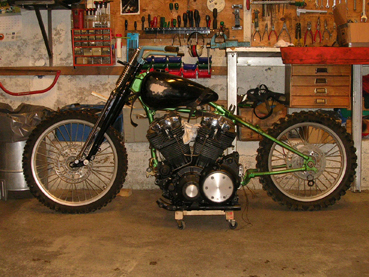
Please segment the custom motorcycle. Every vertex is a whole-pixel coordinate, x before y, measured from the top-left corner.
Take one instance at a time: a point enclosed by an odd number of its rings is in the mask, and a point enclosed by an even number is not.
[[[24,150],[23,161],[24,174],[32,194],[47,207],[63,213],[85,213],[97,210],[108,204],[120,191],[125,181],[128,162],[122,134],[113,127],[124,106],[132,104],[136,100],[141,103],[149,123],[147,134],[151,155],[146,175],[155,177],[155,184],[162,190],[162,198],[157,201],[159,207],[172,211],[210,211],[215,210],[232,211],[241,209],[237,193],[239,188],[248,184],[251,178],[259,177],[261,185],[274,200],[294,210],[317,210],[333,204],[345,193],[354,179],[357,158],[351,137],[335,118],[323,112],[305,111],[288,115],[277,122],[266,132],[242,119],[231,110],[215,103],[219,96],[214,91],[190,80],[163,72],[141,70],[147,57],[153,55],[178,56],[178,47],[155,47],[145,46],[136,50],[129,61],[124,64],[123,71],[103,109],[98,113],[94,110],[70,110],[55,112],[37,126],[29,137]],[[237,128],[249,128],[264,137],[257,150],[256,169],[244,170],[239,161],[239,153],[231,148],[236,136]],[[235,220],[230,220],[230,228],[237,226]],[[198,118],[198,125],[191,123],[192,118]],[[205,104],[212,109],[204,109]]]

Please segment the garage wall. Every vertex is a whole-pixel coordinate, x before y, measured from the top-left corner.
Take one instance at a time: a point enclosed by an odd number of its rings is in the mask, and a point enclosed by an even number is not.
[[[61,76],[53,89],[45,94],[20,97],[9,96],[0,90],[0,102],[6,103],[15,108],[22,103],[41,105],[54,109],[74,103],[89,104],[101,104],[101,100],[91,95],[92,91],[108,96],[114,86],[117,76]],[[0,65],[4,67],[29,66],[48,66],[48,59],[46,50],[34,11],[22,10],[22,35],[20,40],[15,42],[1,42]],[[70,11],[52,11],[54,66],[72,66],[72,56],[70,26]],[[129,169],[126,186],[135,189],[156,188],[153,178],[147,179],[145,172],[148,165],[149,154],[148,143],[127,143],[127,147],[129,158]],[[260,84],[267,84],[271,90],[283,92],[284,88],[284,68],[272,68],[268,67],[254,68],[242,68],[241,77],[242,81],[239,85],[239,94]],[[42,89],[48,87],[53,80],[53,76],[0,76],[0,80],[7,89],[17,92]],[[241,153],[241,162],[246,168],[255,168],[256,150],[259,142],[238,142],[235,149]],[[210,79],[198,79],[194,80],[214,90],[220,95],[220,99],[226,99],[227,76],[215,76]],[[214,66],[226,66],[225,51],[211,50]],[[363,169],[363,189],[369,188],[365,183],[369,178],[369,170]],[[363,161],[369,154],[369,143],[363,143]],[[254,188],[261,188],[256,179],[250,185]],[[186,55],[183,61],[191,63],[193,58]],[[46,26],[47,20],[46,11],[41,11]],[[183,48],[186,54],[188,49]]]

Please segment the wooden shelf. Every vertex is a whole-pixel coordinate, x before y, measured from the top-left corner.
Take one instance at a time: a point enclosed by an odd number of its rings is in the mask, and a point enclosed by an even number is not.
[[[85,66],[81,67],[63,66],[58,67],[0,67],[0,76],[18,76],[33,75],[31,76],[40,75],[55,75],[57,71],[61,70],[61,75],[120,75],[124,66]],[[227,75],[227,67],[223,66],[212,66],[212,75]]]

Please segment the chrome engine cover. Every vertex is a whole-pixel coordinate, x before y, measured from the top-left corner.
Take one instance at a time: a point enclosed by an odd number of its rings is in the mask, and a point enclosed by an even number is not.
[[[219,170],[217,171],[213,171],[205,177],[203,183],[202,187],[204,195],[210,201],[216,203],[221,203],[226,201],[232,197],[235,190],[234,182],[230,176],[224,171]]]

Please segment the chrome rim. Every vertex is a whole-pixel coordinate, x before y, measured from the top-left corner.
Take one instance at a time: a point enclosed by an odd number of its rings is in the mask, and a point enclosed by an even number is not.
[[[299,201],[310,202],[316,201],[325,197],[330,194],[338,187],[342,180],[347,166],[345,148],[340,138],[329,128],[321,124],[308,122],[294,125],[282,132],[277,138],[279,140],[307,155],[310,155],[313,159],[318,172],[308,171],[302,171],[294,173],[275,175],[270,176],[274,183],[279,190],[288,197]],[[303,163],[303,159],[299,156],[288,150],[274,143],[271,149],[268,160],[268,166],[269,170],[274,171],[298,168],[302,167]]]
[[[109,136],[105,135],[105,139],[95,157],[88,165],[77,168],[70,167],[70,163],[74,161],[82,146],[93,126],[93,124],[84,120],[72,119],[59,122],[48,128],[37,140],[33,149],[32,156],[32,173],[37,185],[47,197],[60,204],[71,206],[78,206],[87,205],[96,201],[104,196],[109,190],[113,184],[117,173],[118,159],[115,147]]]

